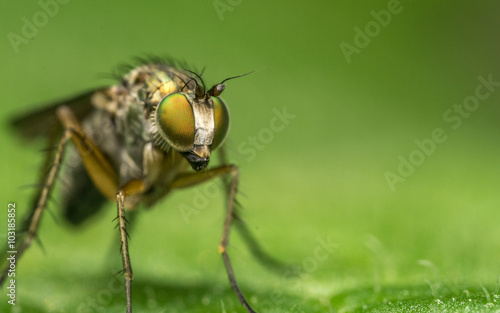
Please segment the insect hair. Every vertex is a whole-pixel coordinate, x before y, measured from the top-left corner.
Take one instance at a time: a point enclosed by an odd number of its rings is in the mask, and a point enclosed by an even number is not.
[[[187,76],[191,78],[197,83],[195,84],[199,85],[197,80],[198,78],[201,82],[203,89],[204,93],[206,89],[206,88],[205,84],[201,76],[201,74],[197,74],[196,72],[186,69],[184,70],[196,76],[197,79],[194,78],[190,76]]]
[[[172,73],[167,69],[170,67],[181,69],[185,68],[197,71],[196,67],[188,63],[186,60],[176,59],[170,56],[160,56],[152,54],[145,54],[145,56],[139,56],[133,57],[131,62],[126,62],[120,63],[111,70],[111,72],[105,73],[101,73],[98,77],[109,78],[119,82],[124,83],[123,78],[124,76],[137,67],[150,64],[153,64],[165,67],[165,71]],[[186,84],[183,80],[184,85],[189,85],[189,80]]]

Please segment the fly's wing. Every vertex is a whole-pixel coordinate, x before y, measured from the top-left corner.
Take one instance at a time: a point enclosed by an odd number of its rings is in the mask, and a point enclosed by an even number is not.
[[[64,105],[69,107],[80,121],[84,119],[94,108],[91,101],[93,95],[97,92],[101,92],[105,89],[96,89],[79,95],[76,97],[62,101],[56,102],[56,103],[14,118],[11,122],[12,128],[24,138],[27,139],[33,139],[41,137],[47,137],[52,133],[62,129],[60,124],[57,119],[56,114],[57,107]]]

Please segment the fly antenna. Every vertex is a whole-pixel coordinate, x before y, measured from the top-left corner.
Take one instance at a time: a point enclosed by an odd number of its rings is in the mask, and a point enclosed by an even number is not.
[[[225,79],[221,82],[218,84],[222,84],[227,81],[230,80],[237,78],[243,77],[258,71],[262,70],[263,68],[255,70],[254,70],[250,72],[240,75],[231,77]]]
[[[255,72],[259,70],[255,70],[241,75],[230,77],[225,79],[221,82],[211,87],[209,91],[207,93],[210,97],[213,96],[219,96],[224,90],[226,86],[224,84],[226,81],[245,76]]]

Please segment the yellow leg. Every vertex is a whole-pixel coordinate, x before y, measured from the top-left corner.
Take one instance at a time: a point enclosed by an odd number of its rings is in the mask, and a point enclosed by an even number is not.
[[[105,157],[98,147],[85,135],[81,126],[72,112],[69,108],[62,106],[56,112],[65,129],[71,130],[71,138],[75,146],[90,177],[94,184],[104,196],[111,200],[115,200],[116,195],[118,191],[118,176],[107,159]]]

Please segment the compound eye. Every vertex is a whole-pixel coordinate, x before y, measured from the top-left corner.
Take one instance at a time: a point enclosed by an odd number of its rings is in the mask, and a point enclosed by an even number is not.
[[[158,132],[165,141],[176,150],[183,152],[190,150],[193,146],[195,131],[195,124],[193,112],[191,105],[186,96],[180,93],[174,93],[165,97],[159,104],[155,114],[155,122],[158,129]]]
[[[230,118],[228,109],[226,105],[222,99],[218,97],[212,97],[214,105],[214,120],[215,132],[213,141],[212,146],[212,151],[222,145],[227,135],[230,125]]]

